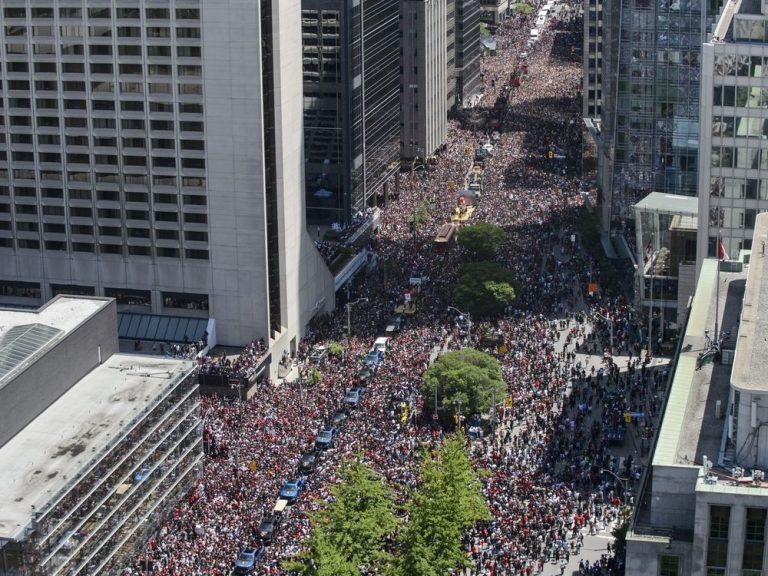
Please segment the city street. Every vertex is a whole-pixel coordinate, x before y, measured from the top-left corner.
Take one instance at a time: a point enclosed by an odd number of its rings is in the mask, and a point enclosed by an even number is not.
[[[580,3],[562,3],[532,45],[525,46],[539,3],[531,16],[518,14],[496,30],[497,52],[482,59],[483,93],[477,108],[461,111],[449,122],[449,137],[431,165],[400,174],[399,195],[381,211],[380,228],[368,246],[377,256],[378,268],[352,280],[334,315],[317,318],[293,357],[286,350],[289,377],[278,383],[262,382],[247,402],[204,397],[203,408],[211,416],[204,429],[208,457],[200,481],[146,547],[155,575],[220,576],[229,573],[239,550],[257,541],[256,527],[272,511],[283,482],[295,478],[301,458],[314,448],[317,433],[337,414],[347,389],[360,387],[347,420],[317,459],[295,504],[285,514],[254,573],[272,576],[285,573],[281,563],[299,553],[311,530],[309,518],[327,500],[339,461],[359,455],[388,483],[400,503],[417,483],[422,450],[437,447],[442,433],[417,416],[428,399],[419,396],[423,372],[440,353],[470,345],[483,348],[499,361],[508,394],[496,433],[471,443],[470,450],[493,519],[466,532],[464,546],[475,567],[465,574],[504,576],[534,574],[540,560],[547,575],[562,572],[557,559],[572,545],[574,528],[585,536],[580,554],[571,554],[564,573],[577,573],[582,560],[592,565],[607,553],[611,520],[617,515],[625,485],[632,493],[636,477],[647,464],[647,447],[655,433],[665,388],[660,359],[646,357],[636,313],[626,298],[628,272],[617,262],[606,263],[599,247],[582,240],[590,215],[581,174],[581,61],[570,48],[581,41]],[[520,286],[505,318],[472,319],[471,327],[458,323],[452,289],[470,254],[456,245],[436,249],[435,235],[452,218],[470,225],[485,221],[504,230],[505,244],[494,261],[513,273]],[[236,358],[209,358],[204,370],[245,378],[261,358],[264,343],[254,342]],[[480,148],[484,149],[480,195],[457,196]],[[385,356],[368,365],[370,349],[397,312],[403,324],[389,339]],[[611,557],[584,574],[622,575],[621,562]],[[313,351],[334,341],[344,343],[343,354],[318,360]],[[481,345],[485,333],[496,330],[504,346]],[[614,366],[603,363],[604,353],[613,343]],[[400,405],[413,400],[414,410],[403,420]],[[131,574],[144,573],[140,560]],[[593,537],[589,526],[604,527]],[[467,196],[477,205],[466,208]]]

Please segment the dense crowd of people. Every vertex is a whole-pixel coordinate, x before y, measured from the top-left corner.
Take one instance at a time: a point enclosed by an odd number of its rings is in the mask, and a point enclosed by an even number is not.
[[[339,460],[359,454],[391,483],[399,503],[417,480],[421,450],[438,444],[443,430],[419,418],[424,401],[419,394],[422,373],[439,352],[478,342],[486,327],[503,337],[504,347],[487,349],[500,360],[511,401],[498,407],[493,428],[470,445],[474,464],[489,472],[482,475],[483,490],[494,518],[466,533],[465,543],[473,574],[500,575],[537,574],[546,562],[560,563],[579,553],[584,534],[607,528],[629,496],[616,479],[640,472],[638,463],[613,457],[605,423],[627,424],[629,437],[650,437],[664,382],[661,371],[648,368],[626,301],[590,296],[586,284],[600,281],[601,270],[573,236],[583,203],[579,173],[581,64],[567,56],[581,25],[577,2],[562,7],[523,60],[520,53],[533,17],[518,15],[497,29],[498,53],[482,60],[484,115],[467,111],[451,121],[447,144],[425,169],[402,175],[399,197],[383,210],[371,247],[379,256],[378,272],[353,282],[350,297],[356,300],[352,333],[343,353],[315,366],[323,376],[312,383],[302,379],[276,385],[265,379],[247,402],[208,396],[203,399],[205,463],[203,474],[172,515],[158,529],[141,558],[127,573],[178,576],[222,576],[229,573],[239,550],[258,541],[258,525],[272,510],[282,483],[296,476],[299,458],[313,447],[315,435],[341,405],[345,389],[364,385],[366,389],[333,448],[324,452],[295,505],[285,515],[256,571],[263,575],[283,574],[282,561],[297,554],[310,530],[309,514],[327,500]],[[478,324],[472,336],[446,314],[452,284],[465,255],[459,247],[438,254],[431,249],[435,231],[454,213],[456,194],[471,161],[466,149],[487,143],[491,120],[498,121],[499,138],[484,168],[483,196],[470,222],[491,222],[505,229],[509,243],[498,260],[513,271],[523,288],[506,318]],[[417,306],[401,331],[391,339],[384,363],[370,375],[361,374],[362,360],[398,304],[412,277],[425,279],[411,295]],[[347,327],[340,312],[315,320],[310,335],[298,346],[297,361],[305,365],[313,345],[341,339]],[[222,357],[204,360],[201,371],[227,370],[245,375],[265,351],[263,343],[254,343],[234,363]],[[593,563],[581,561],[580,572],[586,575],[622,574],[621,561],[608,554]],[[428,221],[417,227],[409,226],[409,216],[427,201],[430,206]],[[617,352],[631,355],[627,368],[612,362]],[[564,159],[548,158],[548,146],[567,151]],[[514,70],[525,69],[519,86],[512,84]],[[634,414],[630,425],[623,420],[627,412]]]

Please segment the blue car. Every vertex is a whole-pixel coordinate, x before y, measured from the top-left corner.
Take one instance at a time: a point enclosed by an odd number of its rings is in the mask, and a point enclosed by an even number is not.
[[[343,398],[343,402],[347,405],[354,407],[359,403],[361,394],[361,390],[358,388],[352,388],[347,390]]]
[[[382,363],[383,359],[383,352],[380,350],[372,350],[365,356],[364,361],[365,365],[371,368],[376,368]]]
[[[234,564],[234,573],[239,575],[252,573],[255,566],[256,562],[262,558],[264,554],[264,549],[262,545],[258,547],[252,547],[244,548],[237,557]]]
[[[300,493],[303,489],[305,481],[304,477],[300,476],[297,480],[289,480],[284,482],[279,493],[279,498],[286,500],[290,504],[295,503]]]
[[[320,431],[317,435],[315,439],[315,444],[317,448],[322,449],[327,449],[333,447],[335,438],[338,430],[334,427],[326,427]]]

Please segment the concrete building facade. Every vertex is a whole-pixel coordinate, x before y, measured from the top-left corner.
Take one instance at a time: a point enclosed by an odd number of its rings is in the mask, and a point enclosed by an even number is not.
[[[764,336],[767,327],[763,312],[768,302],[765,255],[755,254],[747,266],[725,266],[710,258],[703,262],[684,337],[672,373],[663,422],[655,446],[651,468],[646,473],[627,540],[627,573],[704,576],[739,574],[743,576],[763,575],[768,564],[766,533],[768,510],[768,483],[765,476],[768,465],[768,407],[765,402],[768,349]],[[759,215],[756,222],[753,242],[768,240],[768,215]]]
[[[117,354],[116,302],[112,299],[59,296],[38,310],[0,309],[0,420],[3,424],[0,451],[0,576],[23,574],[120,574],[143,547],[148,536],[188,490],[199,473],[202,454],[198,385],[194,362],[159,357]]]
[[[698,240],[698,261],[718,255],[718,236],[729,258],[737,260],[753,249],[753,237],[757,214],[768,209],[768,152],[765,142],[768,137],[768,120],[765,116],[768,105],[764,78],[768,75],[768,43],[764,29],[768,21],[768,10],[762,2],[748,2],[729,3],[722,14],[710,40],[703,45],[701,102],[700,165],[698,186],[701,221]]]
[[[298,0],[241,3],[228,0],[175,0],[155,7],[138,2],[113,3],[55,0],[42,7],[28,0],[3,1],[0,151],[0,302],[37,305],[60,293],[115,296],[119,305],[143,306],[150,313],[216,318],[218,342],[238,345],[260,337],[281,349],[288,349],[314,313],[333,306],[333,280],[305,230],[303,193],[300,4]]]
[[[401,93],[401,159],[425,158],[432,155],[446,141],[447,129],[449,75],[454,76],[454,62],[449,63],[448,9],[453,10],[454,1],[440,0],[404,0],[400,3],[401,17],[402,88]]]

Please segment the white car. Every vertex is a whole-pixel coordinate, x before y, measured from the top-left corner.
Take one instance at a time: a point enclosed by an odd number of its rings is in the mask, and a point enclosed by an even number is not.
[[[382,352],[383,355],[387,350],[387,346],[389,338],[387,337],[379,337],[374,341],[373,349]]]

